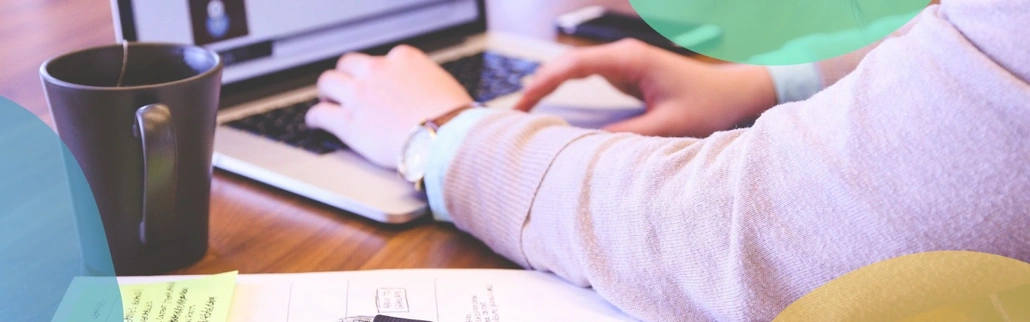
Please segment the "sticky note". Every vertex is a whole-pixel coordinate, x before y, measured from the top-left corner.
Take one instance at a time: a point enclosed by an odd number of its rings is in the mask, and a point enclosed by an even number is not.
[[[238,271],[200,277],[161,282],[119,285],[122,314],[117,315],[116,295],[106,299],[96,295],[102,293],[89,290],[101,286],[95,278],[81,277],[73,280],[52,322],[64,321],[139,322],[223,322],[227,320]]]
[[[210,322],[226,322],[237,275],[237,271],[228,272],[199,278],[177,281],[127,285],[120,285],[124,313],[123,322],[173,322],[177,321]]]

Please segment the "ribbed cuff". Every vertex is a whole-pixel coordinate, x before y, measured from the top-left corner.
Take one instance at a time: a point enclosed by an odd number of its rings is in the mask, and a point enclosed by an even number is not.
[[[822,89],[821,79],[818,68],[813,62],[808,64],[773,66],[766,66],[769,72],[772,77],[777,96],[778,104],[804,100],[807,99]]]
[[[435,220],[440,221],[451,221],[451,216],[445,205],[444,184],[444,178],[459,147],[472,127],[486,116],[497,112],[497,110],[485,108],[477,108],[464,111],[441,127],[438,131],[435,139],[432,144],[427,161],[424,181],[429,205]]]
[[[476,236],[497,252],[525,267],[530,267],[522,249],[522,232],[537,192],[545,174],[560,151],[570,143],[583,136],[599,132],[569,127],[560,118],[511,112],[499,112],[483,118],[472,128],[475,134],[467,136],[451,163],[444,189],[447,195],[445,202],[456,226]]]

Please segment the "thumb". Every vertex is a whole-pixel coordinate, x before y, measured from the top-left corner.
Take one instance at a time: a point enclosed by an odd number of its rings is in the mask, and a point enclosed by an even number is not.
[[[353,118],[350,110],[342,107],[337,104],[326,102],[321,102],[310,108],[306,113],[305,118],[308,128],[315,129],[321,129],[331,133],[336,136],[342,141],[346,143],[351,128],[350,124]]]

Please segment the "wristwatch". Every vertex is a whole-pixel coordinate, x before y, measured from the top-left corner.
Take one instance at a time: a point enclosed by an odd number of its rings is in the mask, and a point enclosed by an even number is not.
[[[432,144],[440,127],[458,115],[465,110],[482,106],[477,103],[470,103],[454,109],[438,117],[424,120],[410,131],[401,150],[397,166],[398,173],[400,177],[413,184],[417,191],[424,191],[424,177],[429,154]]]

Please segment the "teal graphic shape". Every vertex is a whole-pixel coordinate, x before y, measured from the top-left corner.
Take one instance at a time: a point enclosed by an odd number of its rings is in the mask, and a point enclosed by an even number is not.
[[[121,321],[122,308],[120,295],[102,222],[91,191],[78,163],[57,135],[38,117],[10,100],[0,97],[0,304],[0,321]],[[91,276],[89,286],[68,292],[72,279],[79,276]],[[75,300],[56,312],[67,292]]]
[[[842,55],[862,48],[882,39],[903,26],[929,5],[930,0],[630,0],[632,7],[652,28],[679,45],[704,55],[726,61],[759,65],[788,65],[814,62]],[[714,41],[701,41],[717,34],[720,38]],[[702,28],[692,28],[700,24]]]

